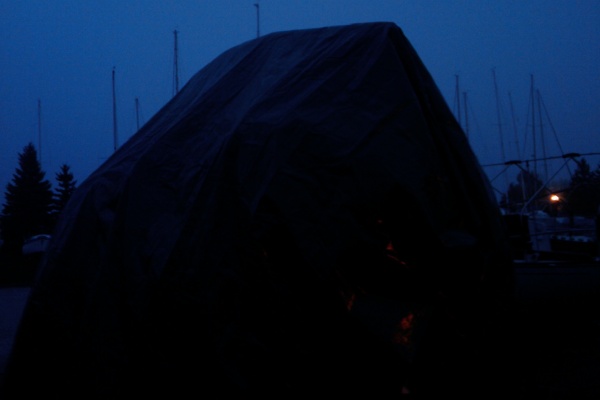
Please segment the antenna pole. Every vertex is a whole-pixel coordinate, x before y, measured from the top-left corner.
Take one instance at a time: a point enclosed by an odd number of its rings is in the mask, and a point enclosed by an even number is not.
[[[256,8],[256,14],[257,32],[257,38],[260,37],[260,22],[259,9],[259,5],[260,4],[256,3],[254,5]]]
[[[173,82],[173,95],[177,94],[179,90],[179,85],[178,64],[178,31],[174,29],[174,61]]]
[[[115,79],[115,67],[113,67],[112,74],[112,84],[113,106],[113,131],[114,147],[114,151],[116,151],[118,145],[117,134],[117,125],[116,104]]]

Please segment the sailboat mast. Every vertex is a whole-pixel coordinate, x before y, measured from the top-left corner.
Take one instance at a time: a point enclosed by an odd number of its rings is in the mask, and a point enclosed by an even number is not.
[[[498,128],[499,135],[501,154],[502,162],[506,162],[506,157],[503,136],[502,123],[501,121],[500,102],[498,91],[497,82],[495,72],[495,68],[493,68],[492,71],[494,87],[496,101],[496,105]],[[505,182],[507,189],[509,186],[509,178],[507,174],[505,174]]]
[[[456,113],[459,125],[461,125],[462,127],[461,120],[460,99],[459,80],[459,76],[455,74],[455,103],[457,108]]]
[[[467,136],[468,139],[469,135],[469,129],[468,118],[468,114],[467,109],[468,111],[467,104],[467,92],[463,92],[464,105],[465,119],[465,132]]]
[[[117,149],[118,145],[117,121],[116,108],[116,100],[115,79],[115,67],[113,67],[112,74],[112,86],[113,108],[113,131],[114,151],[118,150]]]
[[[254,3],[254,5],[256,9],[256,27],[257,25],[256,32],[256,37],[259,38],[260,36],[260,16],[259,7],[259,3],[257,2],[258,3]]]
[[[496,101],[497,121],[498,122],[499,136],[500,140],[501,150],[502,161],[505,162],[506,158],[504,146],[502,126],[501,119],[500,106],[500,102],[498,92],[497,82],[496,80],[495,69],[492,69],[493,78]]]
[[[517,159],[521,160],[520,147],[520,146],[518,138],[518,133],[515,116],[513,103],[511,94],[512,93],[508,92],[508,95],[511,113],[511,117],[513,124],[513,129],[515,137],[515,146],[517,153]]]
[[[139,100],[136,96],[135,101],[136,121],[136,131],[139,131],[140,126],[139,121]]]
[[[174,30],[174,56],[173,83],[173,95],[177,94],[179,90],[179,84],[178,61],[178,31]]]
[[[38,159],[41,166],[42,160],[42,139],[41,118],[41,101],[42,100],[38,99],[38,105],[37,109],[38,113],[38,147],[39,145]]]
[[[544,166],[544,177],[543,181],[546,181],[549,175],[548,170],[548,160],[546,150],[544,135],[543,131],[542,114],[541,99],[540,101],[541,96],[538,89],[536,91],[538,106],[539,119],[540,129],[540,144],[542,148],[541,150],[543,154]]]
[[[533,73],[530,76],[530,96],[531,100],[532,132],[533,157],[534,161],[534,172],[537,177],[537,162],[535,161],[537,158],[537,150],[536,141],[537,143],[535,132],[535,105],[534,86],[534,82]]]

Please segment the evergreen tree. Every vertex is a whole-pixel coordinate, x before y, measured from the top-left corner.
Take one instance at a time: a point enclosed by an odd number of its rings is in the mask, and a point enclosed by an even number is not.
[[[590,166],[584,157],[577,163],[577,168],[572,176],[569,188],[569,193],[567,205],[569,210],[570,215],[586,216],[590,217],[596,214],[600,201],[600,197],[598,179],[598,171],[592,171]]]
[[[73,192],[75,191],[77,182],[74,178],[74,176],[70,170],[70,168],[67,164],[63,164],[60,168],[60,172],[56,173],[56,178],[58,185],[54,192],[52,212],[54,220],[56,221],[69,200]]]
[[[5,245],[19,250],[24,240],[33,235],[50,232],[52,225],[50,217],[52,198],[51,183],[46,178],[38,159],[36,149],[30,142],[19,155],[19,166],[14,174],[11,182],[6,186],[5,201],[3,205],[3,212],[0,220],[2,227],[2,235]]]
[[[501,206],[511,212],[519,212],[525,204],[529,205],[528,209],[532,209],[536,204],[536,200],[530,201],[533,197],[542,188],[543,183],[534,172],[523,170],[517,175],[517,183],[510,183],[508,188],[506,194],[502,196],[500,203]],[[540,197],[539,193],[536,198]]]

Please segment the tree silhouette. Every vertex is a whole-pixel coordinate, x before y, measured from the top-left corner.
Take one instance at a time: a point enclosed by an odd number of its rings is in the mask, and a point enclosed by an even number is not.
[[[600,202],[600,184],[599,180],[600,172],[600,165],[596,171],[592,171],[590,166],[584,157],[578,163],[575,171],[571,179],[569,187],[569,194],[567,204],[570,216],[576,215],[590,217],[596,215]]]
[[[2,236],[4,240],[4,245],[13,250],[20,250],[24,240],[33,235],[50,232],[52,225],[50,214],[52,199],[51,183],[45,179],[45,175],[38,160],[36,150],[32,143],[28,143],[19,155],[19,166],[14,174],[11,182],[6,186],[5,201],[0,222],[2,226]]]
[[[73,192],[75,191],[77,182],[74,178],[74,176],[70,170],[70,168],[66,163],[60,166],[60,171],[56,173],[57,187],[54,192],[53,198],[52,211],[54,221],[56,221],[69,200]]]
[[[521,170],[517,176],[517,183],[510,183],[506,193],[502,197],[500,203],[502,207],[512,212],[519,212],[526,204],[529,210],[535,207],[537,198],[540,197],[538,193],[544,184],[536,174],[537,173],[526,170]],[[536,199],[534,199],[535,194]]]

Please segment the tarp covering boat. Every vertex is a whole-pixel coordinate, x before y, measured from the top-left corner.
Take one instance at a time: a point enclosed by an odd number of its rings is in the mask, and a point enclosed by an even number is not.
[[[25,309],[6,374],[5,392],[81,398],[113,398],[124,395],[217,393],[218,398],[257,396],[285,398],[315,394],[398,393],[465,393],[481,383],[490,384],[502,346],[504,307],[512,296],[512,272],[500,214],[488,182],[466,138],[420,58],[397,25],[383,22],[279,32],[245,42],[223,53],[192,77],[177,95],[78,187],[59,220]]]

